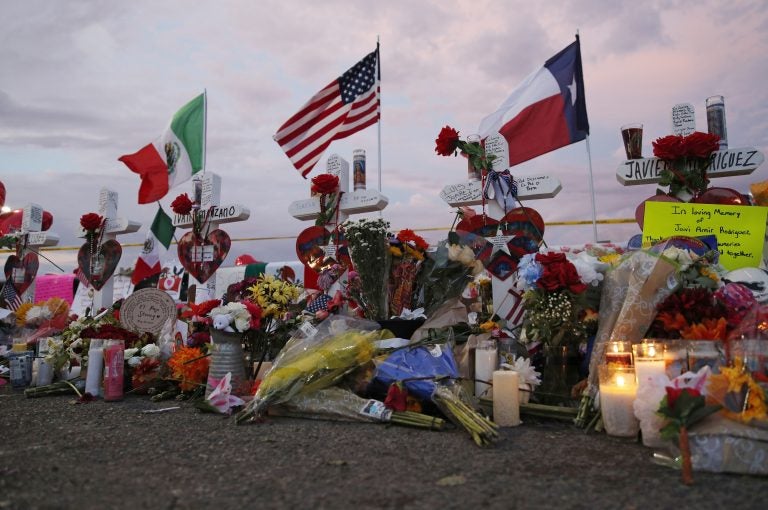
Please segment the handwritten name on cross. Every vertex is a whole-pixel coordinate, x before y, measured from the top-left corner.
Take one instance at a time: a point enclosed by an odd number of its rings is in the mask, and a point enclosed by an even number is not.
[[[380,211],[388,206],[388,198],[375,190],[369,189],[349,191],[349,163],[338,155],[334,154],[328,157],[326,165],[326,173],[333,174],[339,176],[340,190],[344,192],[341,198],[339,206],[339,223],[343,222],[349,215]],[[289,207],[289,214],[295,218],[305,221],[314,220],[320,213],[320,202],[318,197],[311,198],[292,202]]]
[[[502,280],[491,274],[494,312],[500,317],[508,321],[510,327],[522,321],[522,315],[516,312],[520,309],[519,299],[511,299],[515,278],[511,277]],[[526,176],[514,175],[514,179],[518,189],[517,197],[522,200],[546,199],[555,197],[562,189],[561,183],[554,177],[544,174]],[[483,201],[482,194],[482,184],[477,181],[453,184],[445,186],[439,195],[450,206],[455,207],[481,205]],[[509,160],[507,141],[499,133],[486,137],[485,144],[486,154],[497,156],[493,162],[493,171],[502,172],[508,169],[507,164]],[[493,245],[492,256],[499,251],[509,252],[508,244],[514,236],[503,235],[500,230],[497,235],[488,239]],[[485,202],[489,217],[501,220],[507,212],[495,199],[486,199]]]
[[[59,241],[59,235],[46,231],[42,231],[42,225],[43,209],[39,204],[30,203],[23,207],[21,229],[21,235],[26,236],[26,245],[30,247],[44,247],[57,245]]]
[[[46,231],[42,231],[42,222],[44,210],[40,205],[33,203],[29,203],[23,208],[21,226],[19,232],[19,242],[21,249],[18,255],[23,259],[26,254],[27,249],[37,252],[37,248],[52,246],[58,245],[59,237],[57,234]],[[19,283],[24,282],[26,271],[23,267],[13,269],[11,278],[14,283]],[[31,284],[24,293],[26,296],[34,296],[36,282],[33,280]]]
[[[245,221],[250,217],[250,210],[241,204],[231,204],[221,205],[221,178],[218,174],[207,172],[200,178],[193,180],[193,198],[196,203],[199,199],[200,207],[198,211],[193,210],[191,214],[185,215],[173,214],[172,224],[178,228],[190,228],[193,224],[193,214],[201,215],[208,223],[207,231],[211,232],[217,229],[220,224]],[[216,295],[215,277],[210,277],[204,285],[197,281],[193,276],[189,275],[190,285],[196,285],[195,302],[199,303],[212,298]],[[213,261],[213,246],[209,245],[195,247],[196,251],[192,254],[193,260],[202,261]]]
[[[104,218],[104,231],[100,241],[103,243],[109,240],[117,240],[118,235],[128,234],[136,232],[141,228],[142,223],[118,216],[118,192],[105,187],[99,191],[98,214]],[[114,295],[114,277],[110,277],[100,290],[94,292],[93,311],[112,306]],[[79,232],[79,237],[85,237],[85,231],[81,228]]]
[[[725,149],[713,153],[710,158],[711,163],[707,171],[707,177],[716,178],[750,174],[764,162],[764,154],[753,147]],[[625,160],[618,167],[616,173],[617,180],[624,186],[652,184],[660,181],[662,172],[666,169],[666,162],[655,157]],[[684,103],[673,106],[671,115],[673,133],[676,135],[685,136],[695,132],[694,110],[692,104]]]

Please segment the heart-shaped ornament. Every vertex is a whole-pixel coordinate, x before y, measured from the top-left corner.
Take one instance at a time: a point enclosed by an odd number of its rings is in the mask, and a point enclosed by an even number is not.
[[[4,267],[6,281],[11,282],[17,293],[21,295],[33,282],[39,267],[39,260],[37,254],[30,252],[21,258],[14,254],[9,256]]]
[[[229,235],[221,229],[212,230],[205,239],[198,236],[193,232],[187,232],[178,242],[178,255],[181,265],[196,279],[201,283],[205,283],[215,272],[225,259],[231,247],[231,241]]]
[[[92,287],[97,290],[101,289],[113,274],[118,264],[122,254],[122,247],[116,240],[110,239],[101,244],[97,250],[97,253],[92,256],[89,242],[84,243],[78,251],[78,267]]]
[[[348,249],[348,245],[345,239],[339,235],[334,236],[323,226],[313,226],[307,228],[297,236],[296,251],[298,259],[306,266],[318,274],[325,269],[337,263],[347,269],[351,268],[352,264]],[[337,280],[342,275],[343,271],[338,274]]]

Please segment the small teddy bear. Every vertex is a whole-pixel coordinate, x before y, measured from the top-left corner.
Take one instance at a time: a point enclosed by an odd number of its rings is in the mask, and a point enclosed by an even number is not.
[[[233,332],[235,331],[230,325],[231,318],[229,314],[221,314],[213,316],[212,321],[213,327],[218,330],[221,330],[227,332]]]

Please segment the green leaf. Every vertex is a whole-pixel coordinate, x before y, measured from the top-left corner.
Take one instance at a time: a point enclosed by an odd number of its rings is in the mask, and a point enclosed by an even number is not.
[[[687,425],[688,427],[702,420],[710,415],[715,413],[722,409],[722,406],[718,405],[708,405],[694,410],[688,418]]]

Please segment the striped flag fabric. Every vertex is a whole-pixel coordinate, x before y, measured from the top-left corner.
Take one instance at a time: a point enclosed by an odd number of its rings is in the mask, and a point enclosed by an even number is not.
[[[145,146],[136,153],[122,156],[117,159],[122,162],[133,172],[139,174],[141,181],[138,198],[138,204],[151,203],[164,197],[170,189],[186,181],[203,169],[205,158],[205,132],[207,101],[205,92],[190,101],[175,113],[164,133],[155,141]]]
[[[14,311],[16,311],[23,302],[22,296],[19,295],[13,285],[8,281],[6,281],[2,289],[1,295],[7,309]]]
[[[339,140],[376,123],[380,117],[380,98],[379,49],[377,44],[377,49],[367,55],[341,76],[330,83],[316,94],[294,115],[281,126],[273,137],[304,178],[309,173],[333,140]]]
[[[135,286],[143,280],[161,272],[160,252],[158,247],[158,243],[162,244],[167,250],[170,246],[175,230],[170,217],[160,206],[147,234],[143,249],[137,260],[132,276],[131,281]]]

